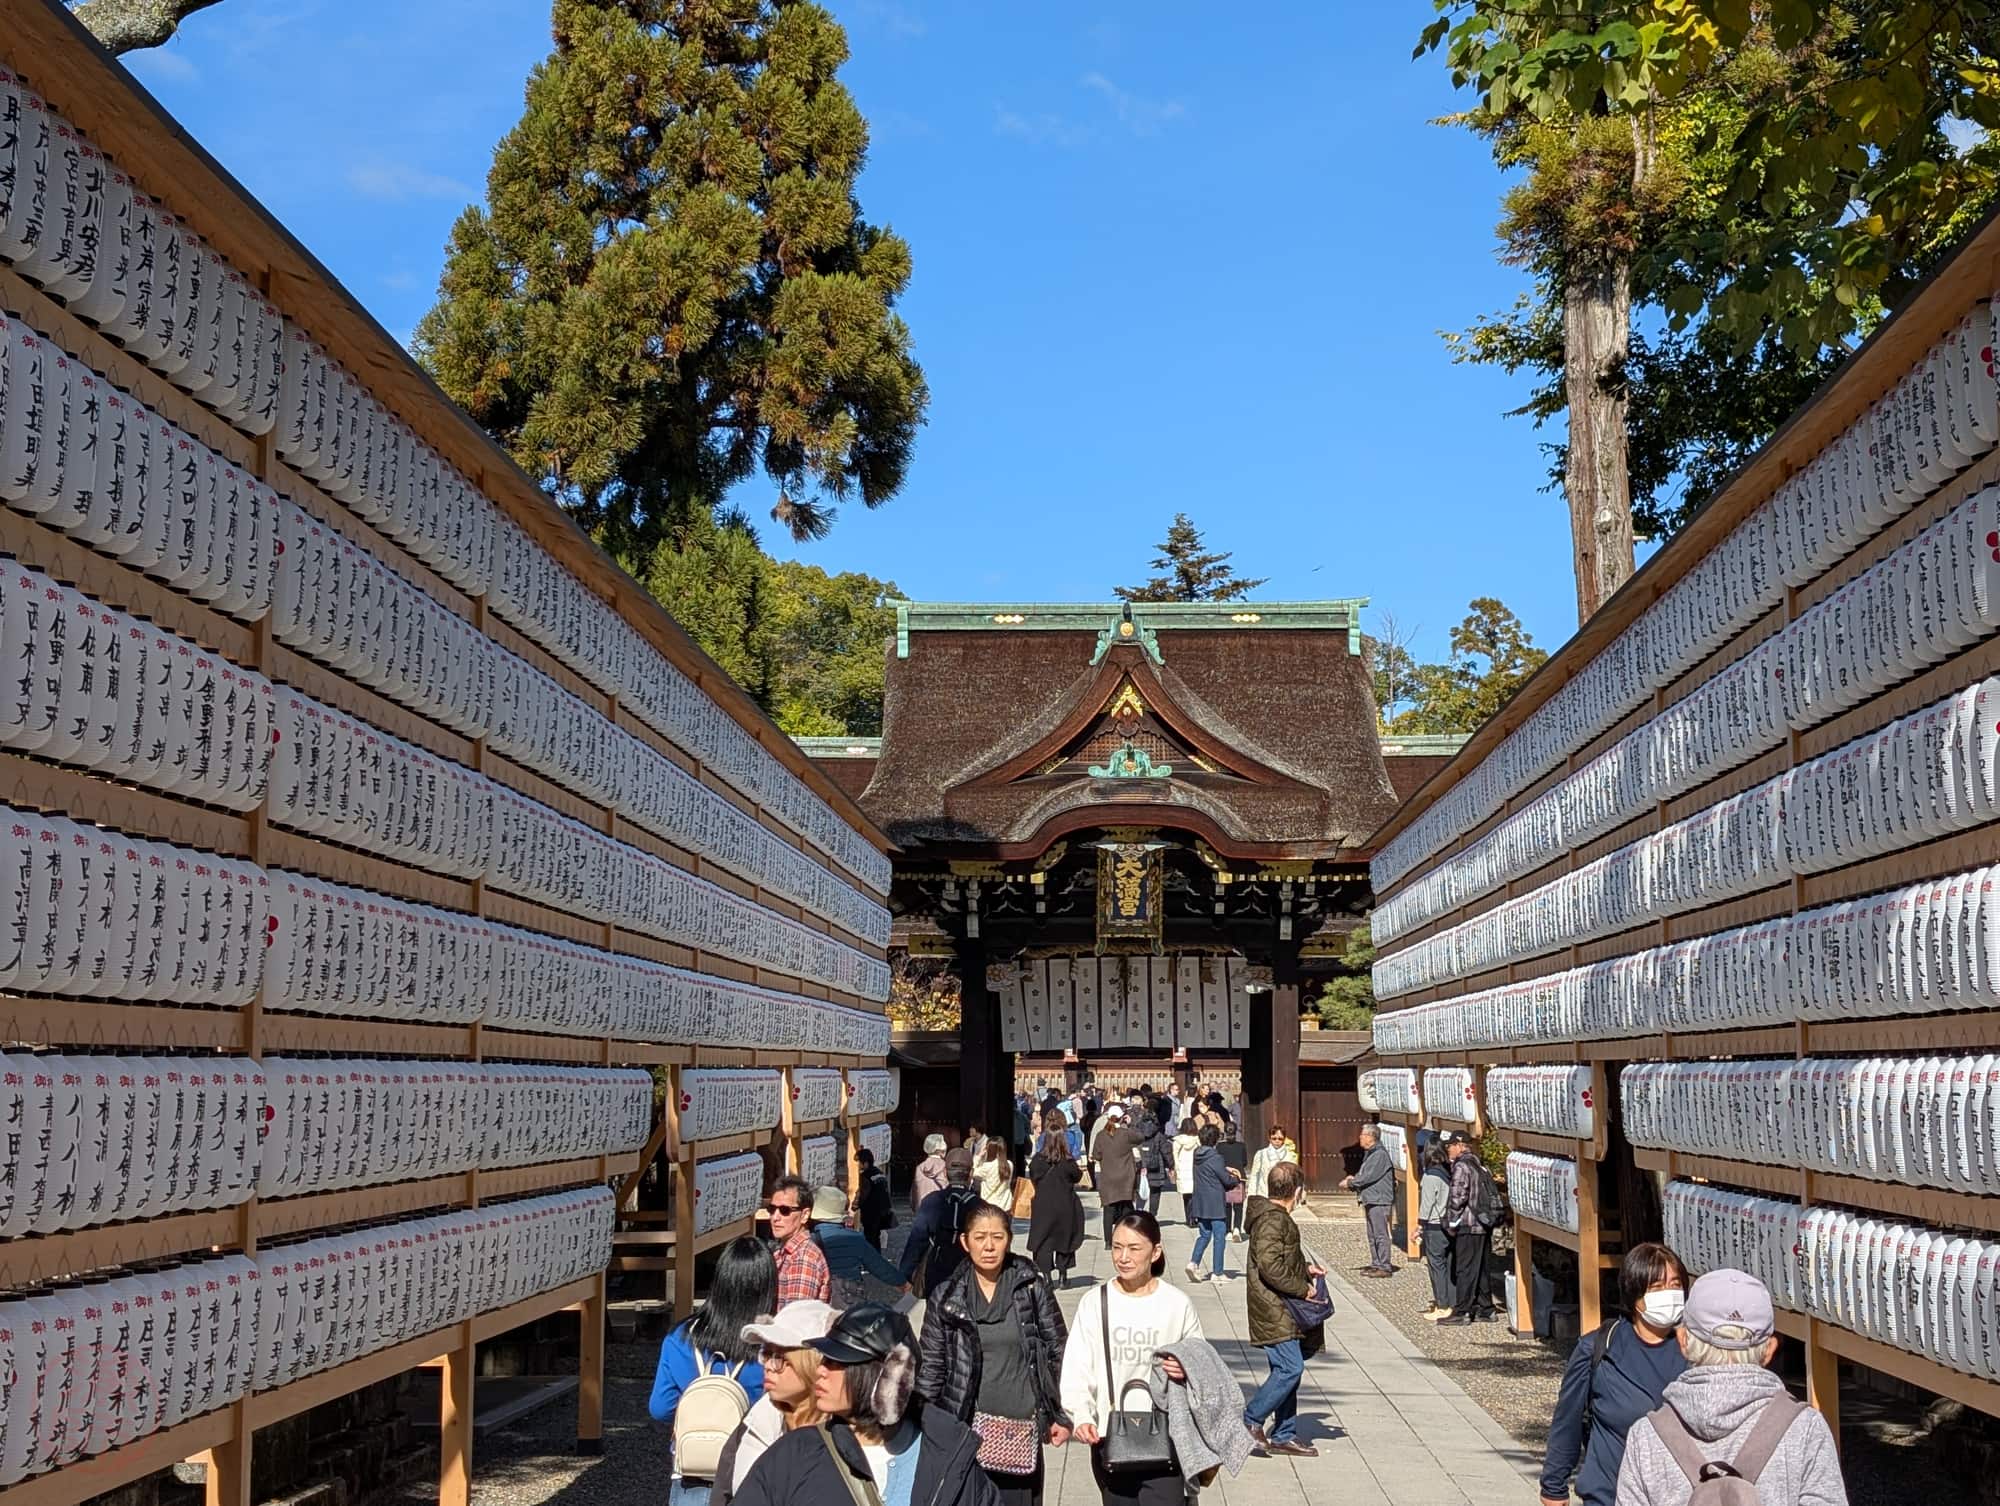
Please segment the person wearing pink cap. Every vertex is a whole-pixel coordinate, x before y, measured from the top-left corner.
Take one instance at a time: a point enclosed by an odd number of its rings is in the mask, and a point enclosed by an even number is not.
[[[1835,1443],[1824,1416],[1795,1400],[1768,1366],[1778,1347],[1773,1304],[1766,1285],[1749,1273],[1725,1267],[1700,1276],[1690,1289],[1678,1336],[1689,1368],[1665,1388],[1662,1407],[1631,1426],[1618,1478],[1616,1506],[1688,1506],[1699,1481],[1732,1477],[1753,1487],[1758,1506],[1848,1506]]]

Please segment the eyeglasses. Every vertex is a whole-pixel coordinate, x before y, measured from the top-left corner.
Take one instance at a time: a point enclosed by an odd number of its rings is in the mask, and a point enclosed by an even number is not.
[[[766,1347],[760,1351],[760,1366],[766,1372],[781,1372],[791,1369],[787,1351]]]
[[[767,1203],[763,1205],[765,1211],[773,1215],[792,1215],[804,1212],[804,1205]]]

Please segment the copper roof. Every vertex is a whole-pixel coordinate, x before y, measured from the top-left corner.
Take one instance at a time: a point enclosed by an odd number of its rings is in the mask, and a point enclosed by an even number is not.
[[[1387,818],[1398,802],[1383,761],[1369,672],[1358,654],[1358,602],[1135,606],[946,606],[907,604],[888,652],[883,749],[860,804],[899,844],[1020,848],[1083,824],[1184,825],[1220,848],[1301,857],[1347,855]],[[1073,767],[1050,769],[1048,757],[1091,726],[1128,681],[1163,725],[1199,756],[1165,779],[1089,778]]]

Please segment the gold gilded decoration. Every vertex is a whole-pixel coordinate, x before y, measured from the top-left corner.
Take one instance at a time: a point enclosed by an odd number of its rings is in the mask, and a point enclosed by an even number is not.
[[[1145,941],[1157,946],[1162,935],[1164,872],[1161,848],[1154,844],[1106,843],[1099,845],[1097,925],[1098,947],[1101,952],[1112,941]]]
[[[1143,716],[1148,709],[1136,686],[1128,679],[1123,682],[1106,706],[1106,714],[1114,718]]]

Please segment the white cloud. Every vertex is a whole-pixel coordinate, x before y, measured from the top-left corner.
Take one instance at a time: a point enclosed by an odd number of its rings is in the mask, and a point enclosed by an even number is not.
[[[146,83],[182,84],[195,82],[199,77],[199,71],[189,59],[177,51],[164,48],[152,48],[126,55],[122,61]]]
[[[453,199],[468,202],[478,197],[476,191],[455,179],[426,171],[408,163],[378,160],[349,166],[344,178],[352,190],[366,198],[389,201],[401,201],[426,198]]]
[[[1119,120],[1134,134],[1143,136],[1155,134],[1166,125],[1185,117],[1185,105],[1178,99],[1152,100],[1123,89],[1101,73],[1092,71],[1083,75],[1079,81],[1082,86],[1103,96],[1111,105]]]
[[[1092,134],[1090,130],[1055,113],[1041,112],[1028,115],[1001,106],[996,112],[995,129],[1001,134],[1014,137],[1033,144],[1072,147],[1088,142]]]

